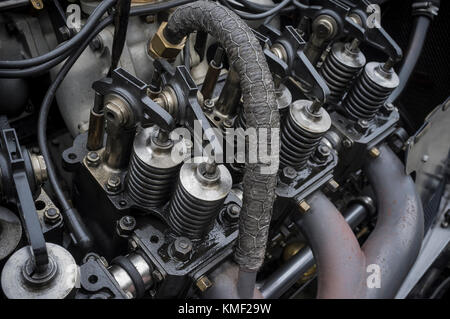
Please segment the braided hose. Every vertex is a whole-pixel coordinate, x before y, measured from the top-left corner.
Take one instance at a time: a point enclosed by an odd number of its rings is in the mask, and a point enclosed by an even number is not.
[[[184,37],[194,31],[203,31],[207,32],[219,41],[226,51],[230,64],[239,74],[244,104],[244,111],[248,127],[256,128],[259,134],[261,128],[267,129],[267,149],[271,151],[271,144],[276,151],[270,159],[270,163],[263,163],[259,157],[257,163],[247,163],[244,178],[244,185],[243,206],[241,212],[239,224],[239,235],[234,257],[242,272],[242,278],[249,277],[244,273],[253,273],[257,271],[263,262],[275,195],[276,175],[278,169],[279,127],[279,115],[275,97],[273,80],[260,45],[249,26],[230,10],[214,2],[199,1],[180,7],[172,14],[164,31],[165,38],[175,44],[181,42]],[[272,131],[277,128],[276,141],[271,139]],[[269,174],[264,171],[270,166]]]

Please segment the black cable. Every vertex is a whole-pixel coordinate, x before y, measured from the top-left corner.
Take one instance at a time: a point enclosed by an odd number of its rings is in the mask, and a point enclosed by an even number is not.
[[[101,21],[94,30],[68,59],[58,73],[55,79],[49,88],[43,100],[39,114],[38,125],[38,141],[40,149],[46,163],[48,176],[54,192],[61,207],[61,212],[65,222],[77,242],[77,245],[84,250],[88,250],[92,245],[92,240],[86,227],[82,221],[78,213],[69,202],[66,197],[59,181],[54,164],[53,164],[47,144],[47,136],[46,131],[48,115],[57,89],[64,79],[66,75],[93,38],[105,27],[113,20],[110,16]]]
[[[81,29],[81,31],[68,41],[63,43],[57,47],[53,50],[41,56],[24,60],[14,61],[0,61],[0,69],[21,69],[30,67],[38,65],[49,61],[56,58],[61,55],[68,51],[75,49],[92,31],[97,25],[99,21],[107,11],[107,10],[115,4],[116,0],[103,0],[90,16],[87,21],[86,25]]]
[[[292,0],[283,0],[283,1],[272,8],[271,9],[261,13],[255,14],[253,14],[237,10],[233,8],[227,0],[221,0],[221,3],[231,10],[232,10],[239,16],[243,19],[248,20],[257,20],[266,18],[274,14],[279,12],[290,3],[291,3]]]
[[[414,22],[414,29],[404,61],[399,73],[399,77],[400,81],[399,86],[392,92],[387,101],[391,103],[395,102],[404,90],[411,75],[417,63],[422,51],[425,41],[428,29],[430,25],[431,21],[428,16],[418,16]]]
[[[117,68],[120,59],[125,43],[128,26],[129,14],[130,14],[131,0],[117,0],[116,6],[116,10],[114,16],[114,26],[115,24],[114,32],[112,49],[111,58],[111,63],[110,68],[108,72],[108,76],[110,76],[113,70]]]
[[[230,5],[234,8],[242,11],[246,11],[250,10],[251,12],[258,13],[267,11],[275,7],[275,5],[266,5],[260,4],[246,0],[227,0]],[[289,12],[296,9],[295,6],[291,5],[282,9],[280,12]],[[249,9],[247,10],[244,9]]]
[[[293,5],[296,7],[300,9],[304,9],[304,10],[314,7],[314,6],[309,6],[302,3],[297,0],[293,0]],[[317,7],[318,7],[320,6],[315,6]]]
[[[14,70],[0,70],[0,78],[24,78],[41,75],[60,63],[70,55],[72,51],[69,51],[49,61],[39,65],[24,69]]]
[[[63,25],[67,27],[66,15],[65,14],[64,10],[59,1],[60,0],[54,0],[53,3],[63,24]]]
[[[152,14],[156,13],[160,11],[167,10],[174,7],[193,2],[197,1],[195,0],[172,0],[174,1],[169,1],[161,3],[157,3],[148,5],[143,5],[135,7],[132,8],[130,15],[133,16],[138,16]]]

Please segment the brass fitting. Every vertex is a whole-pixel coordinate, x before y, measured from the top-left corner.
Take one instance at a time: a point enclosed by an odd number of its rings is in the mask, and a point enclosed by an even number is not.
[[[375,147],[374,147],[369,150],[369,154],[372,158],[376,158],[380,156],[381,153],[379,149]]]
[[[303,214],[307,213],[310,209],[310,205],[304,200],[303,200],[298,203],[300,212]]]
[[[163,32],[168,22],[162,22],[158,30],[153,37],[149,43],[148,49],[148,53],[154,58],[164,58],[170,60],[175,60],[178,54],[183,48],[186,41],[186,37],[185,36],[181,42],[177,44],[173,44],[168,41],[165,37]]]
[[[208,289],[213,285],[209,278],[205,275],[203,275],[196,281],[196,285],[198,289],[202,292],[206,291]]]

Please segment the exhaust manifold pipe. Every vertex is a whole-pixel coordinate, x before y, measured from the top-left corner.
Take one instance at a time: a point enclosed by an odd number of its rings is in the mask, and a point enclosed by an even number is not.
[[[423,237],[424,227],[422,206],[413,181],[410,176],[406,175],[404,166],[395,154],[387,146],[380,146],[381,153],[379,157],[369,159],[364,168],[366,174],[375,192],[377,200],[378,218],[375,228],[361,249],[353,232],[340,213],[328,199],[320,192],[315,193],[309,200],[311,209],[298,223],[311,246],[318,268],[318,298],[393,298],[416,259],[420,249]],[[379,285],[375,282],[370,283],[370,274],[380,271]]]

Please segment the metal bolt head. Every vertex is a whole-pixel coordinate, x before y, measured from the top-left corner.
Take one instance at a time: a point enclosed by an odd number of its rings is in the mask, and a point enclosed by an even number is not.
[[[380,156],[381,153],[379,149],[375,147],[374,147],[369,150],[369,154],[372,158],[376,158]]]
[[[318,146],[315,152],[315,159],[320,163],[321,163],[325,162],[328,158],[331,152],[328,146],[322,144]]]
[[[327,185],[330,190],[330,191],[334,192],[339,188],[339,184],[333,179],[329,180],[329,181]]]
[[[103,43],[102,39],[98,34],[91,42],[89,45],[92,50],[94,51],[98,51],[102,50],[104,46]]]
[[[395,108],[393,104],[389,102],[388,102],[384,104],[381,110],[385,115],[388,115],[393,112]]]
[[[224,213],[224,219],[229,223],[234,223],[238,221],[239,219],[240,212],[241,208],[236,204],[232,204],[228,206]]]
[[[192,243],[188,238],[184,237],[178,237],[174,242],[172,246],[172,252],[174,256],[175,257],[179,260],[184,261],[188,259],[191,251],[192,251]]]
[[[206,112],[211,113],[213,111],[214,107],[214,102],[212,100],[208,99],[207,98],[204,102],[204,108]]]
[[[284,167],[281,173],[280,178],[281,181],[287,184],[291,183],[295,178],[297,176],[297,172],[296,171],[293,167],[287,166],[288,167]]]
[[[369,128],[369,122],[367,120],[361,119],[360,120],[359,119],[355,125],[355,128],[358,132],[363,133]]]
[[[204,275],[197,279],[196,284],[197,288],[202,292],[204,292],[208,289],[213,285],[209,278],[205,275]]]
[[[297,205],[299,205],[299,209],[302,214],[303,214],[307,213],[310,209],[310,205],[304,200],[303,200]]]
[[[56,224],[61,218],[60,211],[53,207],[49,207],[44,213],[44,221],[47,223],[52,224]]]
[[[117,223],[117,231],[119,235],[119,236],[126,237],[131,235],[136,226],[136,221],[134,217],[128,215],[126,216],[121,217]]]
[[[121,185],[121,181],[120,177],[116,175],[113,175],[109,177],[106,185],[107,190],[111,192],[118,192],[120,189]]]
[[[100,161],[100,157],[98,153],[95,151],[89,151],[86,157],[86,161],[87,165],[91,167],[95,167],[99,165]]]
[[[345,149],[346,147],[347,149],[352,147],[353,143],[350,139],[346,139],[342,142]]]

